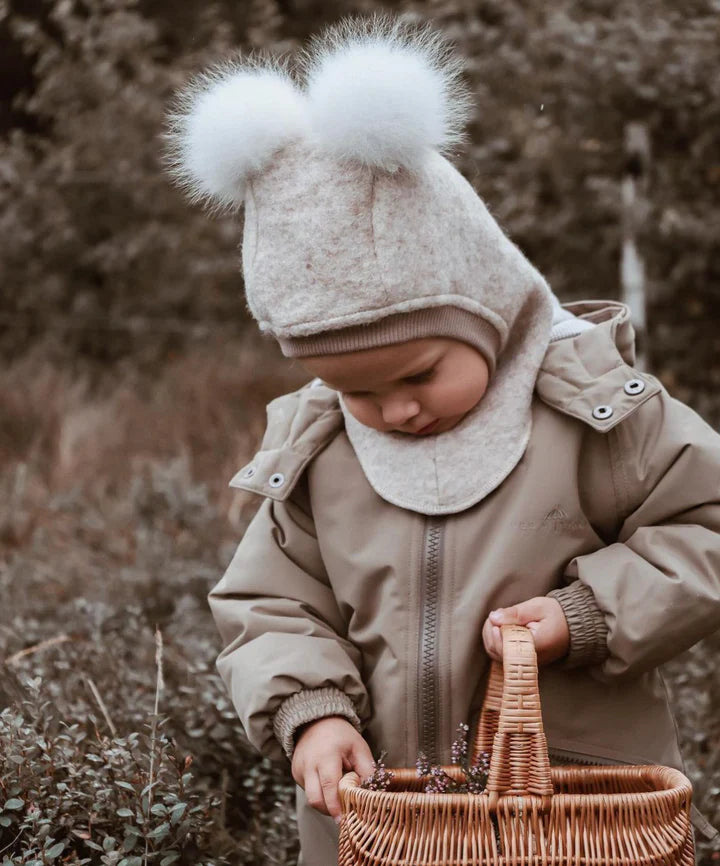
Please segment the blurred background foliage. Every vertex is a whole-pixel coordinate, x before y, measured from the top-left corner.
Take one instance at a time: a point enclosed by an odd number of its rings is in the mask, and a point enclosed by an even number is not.
[[[441,26],[468,59],[467,76],[478,104],[469,145],[455,160],[503,225],[547,277],[561,299],[617,297],[621,215],[620,184],[625,169],[624,128],[631,121],[646,125],[652,148],[647,208],[638,243],[648,266],[650,367],[718,424],[720,420],[716,358],[720,345],[713,314],[720,298],[720,140],[720,4],[715,0],[646,0],[641,4],[628,0],[430,0],[396,3],[301,0],[255,0],[172,4],[161,0],[31,0],[4,4],[0,42],[4,69],[0,192],[3,353],[11,358],[30,341],[52,332],[63,350],[111,363],[130,356],[154,369],[190,340],[223,333],[239,336],[248,322],[238,274],[240,219],[208,220],[200,210],[189,211],[179,193],[170,187],[160,165],[162,122],[171,94],[194,72],[237,51],[293,52],[313,30],[346,14],[389,9]]]
[[[212,220],[188,206],[161,170],[162,131],[172,95],[194,73],[241,50],[291,54],[312,32],[344,15],[390,10],[441,27],[467,59],[466,76],[477,104],[468,142],[453,158],[507,231],[547,277],[561,300],[619,297],[623,177],[638,172],[623,147],[628,123],[644,125],[651,148],[637,239],[648,277],[647,368],[716,427],[720,427],[720,1],[709,0],[430,0],[392,3],[315,0],[0,0],[0,283],[0,602],[7,616],[0,632],[0,703],[23,709],[25,721],[0,724],[3,752],[25,762],[26,775],[0,761],[0,788],[25,791],[53,828],[49,835],[25,801],[0,828],[0,852],[13,863],[47,862],[63,841],[57,861],[117,863],[134,819],[105,808],[95,825],[77,802],[57,797],[64,778],[87,779],[88,764],[109,747],[111,733],[88,681],[92,679],[121,738],[141,730],[151,716],[156,682],[152,629],[159,624],[165,636],[167,675],[161,710],[166,716],[169,762],[192,754],[193,790],[187,794],[209,831],[195,836],[191,825],[177,851],[178,863],[293,863],[296,851],[288,768],[261,761],[246,746],[212,665],[219,646],[204,597],[218,578],[259,502],[228,491],[227,481],[253,454],[263,430],[265,403],[305,379],[251,323],[243,298],[239,267],[242,215]],[[720,641],[715,635],[667,666],[670,685],[697,803],[710,818],[720,823],[720,685],[714,660]],[[81,723],[63,744],[63,768],[50,784],[32,748],[64,721]],[[115,746],[130,785],[142,788],[127,741]],[[719,859],[703,842],[700,863]],[[171,804],[179,791],[171,786],[163,794]],[[103,788],[102,803],[116,802]]]

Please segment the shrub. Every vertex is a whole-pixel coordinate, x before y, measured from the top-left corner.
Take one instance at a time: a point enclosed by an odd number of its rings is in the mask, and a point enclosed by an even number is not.
[[[0,742],[4,758],[0,789],[0,850],[12,850],[13,862],[37,866],[54,863],[101,863],[110,866],[140,866],[145,863],[193,863],[220,864],[230,862],[216,854],[208,856],[219,799],[195,788],[189,768],[192,761],[163,730],[167,720],[152,716],[145,732],[110,738],[96,730],[92,736],[81,723],[68,724],[57,718],[52,701],[45,699],[40,676],[26,682],[30,696],[20,708],[6,708],[0,715]]]

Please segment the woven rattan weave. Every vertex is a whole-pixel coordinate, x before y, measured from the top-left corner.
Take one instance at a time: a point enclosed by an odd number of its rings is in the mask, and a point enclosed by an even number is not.
[[[394,769],[395,776],[388,791],[365,790],[355,772],[344,775],[339,787],[343,813],[339,847],[339,866],[474,866],[481,864],[550,866],[634,866],[638,864],[676,864],[695,866],[690,814],[691,783],[679,770],[660,766],[550,767],[542,721],[535,648],[530,630],[521,626],[503,626],[503,666],[493,662],[473,747],[473,756],[484,750],[491,754],[487,791],[481,794],[426,794],[413,769]],[[463,775],[458,767],[443,768],[457,780]]]

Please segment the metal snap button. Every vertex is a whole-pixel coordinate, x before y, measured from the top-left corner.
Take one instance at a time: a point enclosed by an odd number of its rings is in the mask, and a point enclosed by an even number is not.
[[[281,473],[274,473],[270,478],[268,483],[271,487],[276,488],[282,485],[285,480],[285,476]]]
[[[643,380],[635,378],[628,381],[624,384],[624,392],[630,395],[636,395],[641,393],[645,390],[646,386]]]
[[[255,474],[257,470],[254,466],[251,466],[246,469],[244,473],[244,477],[251,477]]]
[[[604,404],[602,404],[595,407],[592,411],[593,417],[599,420],[604,420],[612,416],[613,410],[611,406]]]

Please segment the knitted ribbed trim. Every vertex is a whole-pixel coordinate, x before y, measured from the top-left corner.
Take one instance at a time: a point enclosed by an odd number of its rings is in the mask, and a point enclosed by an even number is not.
[[[609,655],[607,640],[608,627],[602,612],[597,605],[592,590],[580,581],[576,580],[566,586],[552,591],[546,594],[559,602],[568,623],[570,635],[570,648],[568,654],[560,663],[564,669],[601,664]]]
[[[287,757],[291,760],[295,744],[295,731],[304,724],[328,716],[343,716],[359,731],[361,731],[361,723],[351,699],[342,691],[334,687],[326,687],[318,689],[303,690],[292,695],[283,701],[273,717],[273,730]]]
[[[386,316],[368,324],[327,331],[304,337],[276,337],[284,355],[288,357],[304,357],[318,355],[335,354],[383,346],[426,337],[452,337],[471,344],[483,354],[490,368],[490,374],[494,373],[501,336],[491,323],[474,313],[451,305],[417,309],[410,312]]]

